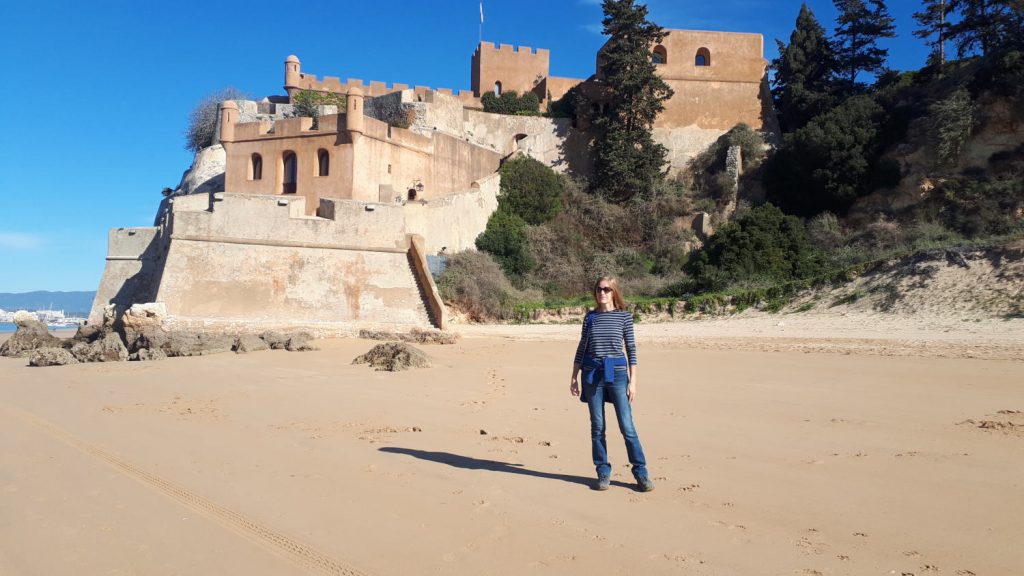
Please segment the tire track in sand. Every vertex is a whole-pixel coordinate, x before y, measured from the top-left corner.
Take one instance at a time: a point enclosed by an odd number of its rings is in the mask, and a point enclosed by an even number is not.
[[[128,476],[172,498],[190,509],[219,522],[269,551],[312,573],[333,576],[368,576],[367,573],[341,562],[215,502],[192,492],[154,474],[146,471],[78,438],[65,430],[40,417],[16,407],[0,403],[0,408],[28,423],[42,429],[52,437],[108,464]]]

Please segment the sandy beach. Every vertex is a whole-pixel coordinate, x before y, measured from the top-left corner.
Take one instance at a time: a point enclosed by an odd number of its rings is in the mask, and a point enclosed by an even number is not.
[[[567,393],[570,364],[580,326],[458,326],[462,339],[453,346],[422,346],[435,362],[432,368],[388,374],[349,363],[376,343],[357,339],[320,340],[314,352],[233,354],[143,362],[28,368],[24,360],[0,357],[0,575],[231,574],[461,575],[566,574],[800,575],[863,574],[1001,576],[1024,572],[1024,319],[965,321],[897,317],[765,315],[693,322],[639,325],[639,391],[634,414],[657,489],[646,494],[635,491],[618,430],[608,435],[614,474],[611,491],[593,492],[586,408]]]

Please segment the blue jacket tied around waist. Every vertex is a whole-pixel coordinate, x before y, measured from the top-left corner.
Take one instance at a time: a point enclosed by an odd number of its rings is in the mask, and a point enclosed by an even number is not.
[[[600,369],[602,373],[602,381],[607,384],[614,383],[615,367],[620,366],[627,366],[629,361],[624,357],[612,357],[600,358],[588,357],[584,359],[583,367],[583,380],[584,384],[593,385],[595,373]]]

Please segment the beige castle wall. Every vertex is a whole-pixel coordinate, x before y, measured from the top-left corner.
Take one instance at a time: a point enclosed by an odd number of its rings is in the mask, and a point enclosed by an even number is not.
[[[556,118],[501,115],[468,110],[465,114],[464,131],[469,141],[483,147],[490,148],[503,157],[518,151],[547,165],[560,173],[570,171],[582,174],[589,174],[590,159],[589,138],[585,133],[571,128],[571,120],[566,118]],[[525,136],[517,141],[516,136]]]
[[[286,152],[295,153],[297,161],[297,183],[295,196],[303,196],[310,211],[315,210],[320,197],[352,198],[352,180],[347,175],[353,172],[354,161],[351,148],[343,145],[352,142],[345,128],[345,114],[320,117],[319,130],[311,130],[312,118],[292,118],[271,123],[236,123],[234,141],[222,143],[226,151],[225,191],[255,194],[279,195],[283,193],[284,171],[283,159]],[[256,181],[251,178],[250,164],[253,153],[261,154],[263,163],[262,178]],[[322,149],[329,153],[329,172],[327,176],[319,176],[317,153]]]
[[[212,212],[186,203],[174,206],[172,238],[155,300],[166,305],[170,326],[200,326],[250,331],[282,327],[312,327],[324,333],[347,332],[357,327],[430,326],[421,294],[408,257],[409,242],[401,206],[324,199],[324,210],[332,219],[306,217],[302,198],[293,198],[283,207],[275,197],[224,193],[214,200]]]
[[[695,127],[703,129],[714,129],[727,130],[740,123],[744,123],[755,130],[761,130],[765,123],[764,104],[761,99],[760,81],[752,83],[700,81],[701,82],[667,80],[668,85],[675,91],[674,97],[665,103],[665,109],[658,117],[654,125],[657,128],[678,128]]]
[[[421,106],[414,128],[426,131],[436,131],[462,138],[463,133],[464,101],[455,97],[431,91],[422,101],[425,105]],[[407,100],[404,92],[402,102],[413,101],[411,97]]]
[[[406,252],[383,252],[312,247],[254,245],[177,240],[172,243],[157,300],[166,306],[171,325],[200,325],[210,327],[243,327],[252,332],[281,327],[318,327],[324,330],[338,330],[346,327],[429,326],[418,287],[412,274]]]
[[[233,140],[223,142],[226,152],[225,190],[238,193],[277,195],[283,194],[285,152],[295,153],[298,165],[296,192],[288,197],[304,197],[307,214],[315,214],[322,198],[337,198],[373,202],[403,197],[419,183],[424,186],[417,199],[430,199],[466,189],[476,180],[492,173],[499,167],[500,155],[473,145],[465,140],[441,133],[418,134],[411,130],[390,127],[384,122],[364,116],[361,133],[347,130],[347,114],[321,116],[318,130],[311,130],[311,118],[294,118],[270,123],[244,123],[234,125]],[[253,153],[263,157],[263,178],[252,180],[250,164]],[[317,156],[320,149],[329,153],[330,167],[328,175],[319,177]]]
[[[668,129],[664,128],[653,128],[652,137],[654,141],[666,147],[668,151],[667,157],[669,174],[674,175],[683,170],[692,158],[703,152],[728,130],[720,129],[705,129],[691,126],[687,128]]]
[[[108,304],[114,304],[122,311],[135,303],[152,301],[155,296],[159,279],[160,265],[163,255],[163,244],[159,241],[160,229],[155,227],[140,227],[138,228],[118,228],[110,230],[108,234],[108,249],[104,271],[96,292],[88,320],[89,324],[97,325],[102,324],[104,309]]]
[[[573,87],[584,81],[580,79],[559,77],[548,77],[545,81],[546,98],[550,101],[559,100]]]
[[[763,37],[759,34],[682,30],[670,30],[661,45],[665,48],[667,55],[667,63],[657,66],[658,72],[665,80],[696,80],[730,82],[752,82],[759,83],[764,73],[767,63],[763,56]],[[697,51],[705,47],[710,52],[710,66],[695,66]]]
[[[497,209],[500,184],[500,176],[495,173],[479,181],[476,188],[467,192],[447,196],[427,203],[411,202],[405,206],[406,228],[408,233],[421,236],[424,240],[426,254],[452,253],[468,249],[475,249],[475,238],[484,231],[490,215]]]
[[[494,91],[496,82],[501,81],[502,91],[515,91],[521,94],[533,90],[540,81],[548,77],[549,67],[549,51],[545,49],[534,49],[524,46],[517,47],[505,44],[497,46],[490,42],[480,42],[471,59],[471,88],[476,97],[481,97],[484,93]],[[542,100],[545,94],[537,94]]]
[[[674,97],[666,103],[664,112],[657,119],[655,127],[662,128],[691,127],[727,130],[739,123],[744,123],[756,130],[762,129],[766,122],[766,104],[770,112],[771,105],[761,101],[761,87],[768,63],[763,57],[763,37],[759,34],[731,33],[682,30],[671,30],[662,43],[667,55],[667,63],[657,66],[657,72],[675,92]],[[710,56],[710,66],[696,66],[696,57],[700,49],[706,49]]]

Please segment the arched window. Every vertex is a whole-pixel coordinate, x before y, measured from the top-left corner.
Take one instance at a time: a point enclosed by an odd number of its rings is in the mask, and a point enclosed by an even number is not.
[[[253,153],[251,157],[250,174],[250,180],[261,180],[262,176],[262,159],[261,155],[257,153]]]
[[[297,192],[297,159],[294,152],[288,151],[283,154],[283,185],[282,192],[286,194],[292,194]]]
[[[329,161],[330,159],[328,151],[324,149],[320,149],[317,154],[318,164],[318,176],[329,176]]]
[[[662,65],[667,63],[667,52],[663,45],[659,45],[654,47],[652,54],[652,63],[656,65]]]
[[[408,188],[407,199],[408,201],[412,201],[416,200],[417,196],[417,190],[414,188],[410,188],[409,190]]]
[[[697,50],[695,61],[695,66],[711,66],[711,56],[709,50],[703,47]]]
[[[502,92],[502,85],[500,81],[496,81],[494,87],[494,91],[495,95],[500,96]]]

